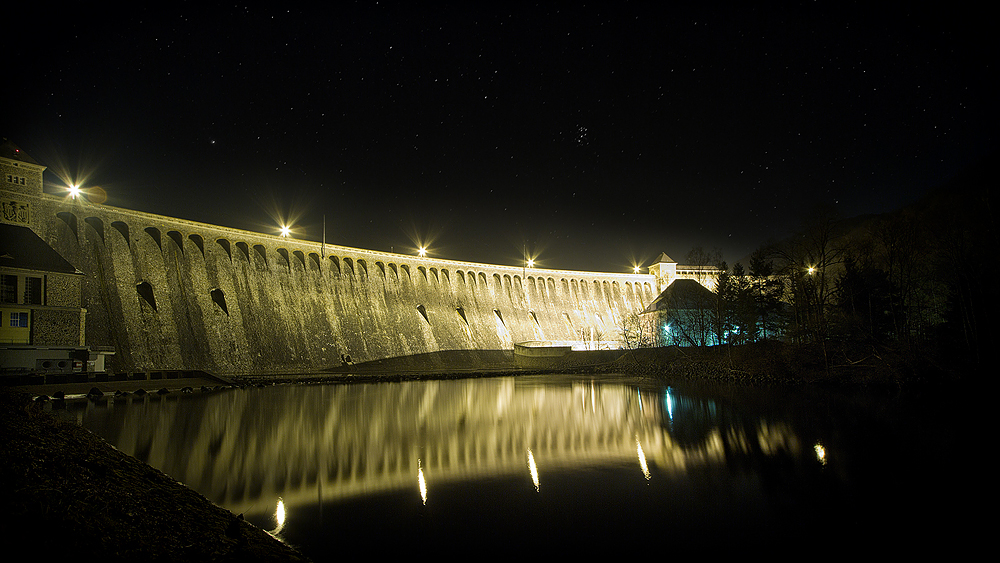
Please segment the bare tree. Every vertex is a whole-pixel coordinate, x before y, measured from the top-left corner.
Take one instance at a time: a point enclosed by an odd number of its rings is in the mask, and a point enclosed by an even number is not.
[[[653,331],[650,320],[641,315],[641,311],[636,311],[620,317],[620,324],[619,328],[621,335],[622,341],[626,349],[633,350],[639,348],[654,346]]]
[[[695,345],[704,346],[718,341],[717,334],[718,303],[714,295],[707,292],[693,294],[685,304],[683,316],[685,317],[684,330],[688,339],[693,341]],[[712,288],[716,287],[720,272],[719,265],[723,263],[721,250],[717,249],[707,252],[700,246],[696,246],[687,254],[687,264],[694,267],[696,280],[703,286]]]
[[[781,263],[781,273],[789,279],[794,316],[793,321],[794,336],[797,340],[817,342],[825,339],[828,330],[827,314],[834,288],[833,280],[838,266],[842,263],[846,245],[838,239],[839,230],[831,207],[819,207],[811,214],[798,234],[789,242],[776,248],[775,252]]]

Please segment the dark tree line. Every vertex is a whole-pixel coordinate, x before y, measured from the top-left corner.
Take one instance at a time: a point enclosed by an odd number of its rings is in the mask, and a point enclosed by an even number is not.
[[[986,349],[995,341],[993,287],[997,282],[997,261],[991,254],[1000,248],[992,207],[993,157],[915,204],[891,214],[842,220],[829,208],[817,208],[794,235],[783,242],[765,244],[750,256],[747,269],[739,262],[730,269],[718,251],[691,250],[685,262],[705,279],[674,281],[643,316],[635,315],[628,330],[621,331],[641,346],[652,345],[709,346],[723,344],[746,344],[773,339],[820,349],[830,366],[830,350],[894,351],[912,359],[932,354],[951,367],[983,366]]]
[[[939,353],[970,365],[982,365],[985,348],[994,341],[992,311],[997,309],[990,299],[992,284],[996,283],[996,261],[989,253],[998,247],[992,207],[992,167],[980,167],[914,205],[893,214],[841,221],[828,209],[818,209],[792,238],[779,244],[766,245],[753,254],[749,272],[739,264],[730,269],[720,262],[715,319],[719,342],[736,344],[777,337],[793,343],[821,344],[825,353],[830,343],[865,344],[911,354]]]
[[[741,263],[736,263],[730,271],[725,262],[718,264],[719,273],[716,282],[716,309],[713,316],[717,341],[721,343],[746,344],[779,337],[783,332],[784,322],[781,315],[785,285],[781,277],[776,275],[773,262],[767,258],[764,250],[758,250],[750,257],[750,268],[746,272]]]
[[[780,337],[794,343],[814,343],[847,339],[879,343],[893,343],[910,346],[933,337],[938,326],[945,322],[949,289],[939,275],[940,269],[929,262],[926,234],[911,215],[902,213],[867,220],[860,225],[841,222],[828,212],[819,210],[794,237],[782,243],[763,246],[752,255],[750,272],[737,263],[731,270],[721,262],[717,288],[717,330],[726,343],[748,343],[763,338]]]

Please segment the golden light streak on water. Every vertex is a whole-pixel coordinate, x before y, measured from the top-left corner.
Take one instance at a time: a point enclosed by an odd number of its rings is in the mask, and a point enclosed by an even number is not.
[[[282,498],[278,496],[275,512],[275,518],[277,525],[275,529],[268,532],[271,536],[280,539],[280,534],[284,527],[286,519],[286,511]]]
[[[822,465],[826,465],[827,462],[825,449],[821,443],[817,443],[814,447],[817,459]]]
[[[421,460],[418,459],[418,481],[422,502],[426,506],[427,494],[427,489],[424,474],[422,469]]]
[[[528,455],[528,465],[529,469],[536,492],[539,491],[539,481],[537,467],[532,452],[529,447],[527,451]]]
[[[636,438],[637,450],[637,454],[641,469],[646,479],[650,480],[651,476],[648,467],[645,455],[638,437]]]

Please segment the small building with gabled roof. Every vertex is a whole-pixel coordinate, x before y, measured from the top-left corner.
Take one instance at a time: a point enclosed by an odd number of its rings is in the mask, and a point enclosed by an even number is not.
[[[26,226],[0,223],[0,372],[39,371],[73,371],[74,359],[77,368],[82,369],[81,363],[89,359],[89,353],[84,344],[86,311],[82,306],[82,274]]]
[[[714,328],[713,317],[717,302],[718,296],[696,280],[682,278],[673,280],[642,313],[652,332],[658,341],[666,345],[689,346],[701,346],[718,344],[718,339]]]

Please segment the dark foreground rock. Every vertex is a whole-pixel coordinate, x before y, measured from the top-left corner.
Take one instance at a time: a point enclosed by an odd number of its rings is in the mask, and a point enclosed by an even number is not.
[[[6,541],[4,551],[10,554],[19,552],[36,560],[165,561],[304,561],[308,559],[266,533],[157,470],[117,450],[89,431],[41,412],[40,406],[13,390],[0,387],[0,481],[5,487],[2,506],[2,529]]]

